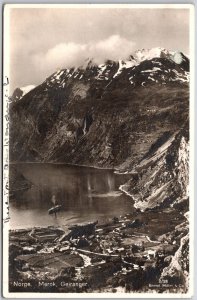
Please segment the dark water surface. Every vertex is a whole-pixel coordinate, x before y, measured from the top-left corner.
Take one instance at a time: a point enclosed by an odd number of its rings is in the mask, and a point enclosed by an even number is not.
[[[29,190],[17,192],[10,203],[10,229],[21,228],[25,228],[34,226],[65,225],[98,220],[105,221],[115,216],[119,216],[133,211],[133,201],[119,190],[119,186],[128,180],[128,175],[117,175],[111,170],[98,169],[58,164],[47,164],[30,163],[26,164],[15,164],[14,167],[21,173],[33,184]],[[62,209],[56,216],[48,214],[48,209],[54,206],[51,199],[55,196],[58,203],[62,205]]]

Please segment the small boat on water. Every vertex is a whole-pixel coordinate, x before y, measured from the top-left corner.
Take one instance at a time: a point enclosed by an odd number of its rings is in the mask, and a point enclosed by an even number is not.
[[[61,209],[62,205],[58,205],[54,206],[48,210],[48,213],[51,214],[59,212]]]

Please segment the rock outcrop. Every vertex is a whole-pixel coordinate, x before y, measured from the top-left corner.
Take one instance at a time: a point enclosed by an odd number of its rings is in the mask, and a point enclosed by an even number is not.
[[[166,135],[155,144],[153,144],[149,152],[145,155],[143,159],[135,168],[132,172],[136,174],[131,180],[120,188],[131,196],[135,202],[135,207],[143,211],[154,209],[156,207],[160,209],[170,207],[185,215],[186,221],[176,226],[174,230],[164,235],[159,237],[159,241],[170,243],[174,245],[180,245],[174,255],[165,260],[168,266],[163,269],[160,278],[161,282],[167,282],[167,290],[172,293],[176,290],[175,286],[179,288],[179,292],[185,293],[188,291],[189,281],[189,216],[188,212],[189,206],[189,147],[188,124],[186,123],[178,133],[171,136]]]
[[[138,175],[133,175],[131,180],[121,187],[121,189],[130,195],[135,201],[135,207],[144,210],[163,206],[163,207],[171,205],[179,207],[182,206],[188,207],[188,201],[189,193],[188,189],[189,183],[189,147],[188,124],[187,122],[180,131],[172,135],[166,133],[152,145],[148,153],[146,153],[142,160],[130,172]]]

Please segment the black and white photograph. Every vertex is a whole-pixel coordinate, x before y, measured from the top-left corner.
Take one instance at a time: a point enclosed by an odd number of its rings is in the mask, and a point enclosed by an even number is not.
[[[24,298],[101,297],[148,298],[191,297],[193,290],[193,173],[191,168],[193,156],[194,108],[193,84],[194,78],[194,6],[185,4],[180,5],[91,4],[6,4],[4,8],[3,45],[3,238],[3,288],[5,297]]]

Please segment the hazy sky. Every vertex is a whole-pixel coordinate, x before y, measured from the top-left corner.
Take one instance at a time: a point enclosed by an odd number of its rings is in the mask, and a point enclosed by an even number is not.
[[[10,81],[12,90],[17,87],[33,84],[37,85],[46,79],[45,78],[58,69],[68,67],[81,65],[85,59],[94,57],[97,63],[102,63],[106,58],[117,59],[123,59],[137,49],[157,47],[162,47],[172,50],[180,50],[189,55],[189,9],[135,9],[121,8],[117,9],[91,8],[13,8],[10,11],[10,33],[6,32],[10,37]]]

